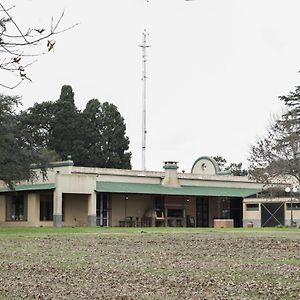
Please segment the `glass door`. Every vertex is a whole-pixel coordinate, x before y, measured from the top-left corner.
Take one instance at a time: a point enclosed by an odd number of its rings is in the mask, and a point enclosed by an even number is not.
[[[197,227],[209,227],[209,199],[206,197],[200,197],[196,199],[196,221]]]
[[[97,222],[97,226],[107,227],[109,226],[110,218],[110,199],[109,194],[105,193],[99,193],[101,194],[97,194],[97,204],[96,208]]]

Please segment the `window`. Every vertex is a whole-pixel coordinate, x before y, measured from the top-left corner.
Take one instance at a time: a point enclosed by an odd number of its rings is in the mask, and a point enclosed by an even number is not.
[[[293,210],[291,209],[296,210],[300,210],[300,203],[287,203],[287,210]]]
[[[254,203],[252,204],[246,204],[246,210],[249,211],[259,211],[259,205],[258,203]]]
[[[6,199],[6,220],[9,221],[27,221],[27,197],[25,197],[25,195],[20,194],[18,195],[14,195]]]
[[[40,197],[40,221],[52,221],[53,219],[53,198],[52,194],[42,194]]]
[[[183,209],[168,209],[167,211],[167,215],[168,217],[181,218],[183,217]]]

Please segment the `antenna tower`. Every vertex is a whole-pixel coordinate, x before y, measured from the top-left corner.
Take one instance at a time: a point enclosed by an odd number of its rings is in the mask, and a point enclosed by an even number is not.
[[[146,50],[149,46],[150,47],[147,43],[147,35],[146,28],[143,32],[142,45],[139,46],[142,48],[142,79],[143,83],[142,100],[142,169],[146,171],[146,132],[147,134],[146,127],[146,82],[147,78],[146,73],[146,67],[147,59]]]

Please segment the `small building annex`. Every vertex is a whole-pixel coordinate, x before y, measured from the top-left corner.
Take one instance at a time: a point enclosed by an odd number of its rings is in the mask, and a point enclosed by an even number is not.
[[[74,166],[72,160],[52,163],[48,170],[48,179],[44,182],[38,169],[36,170],[38,177],[35,182],[23,182],[15,186],[15,191],[11,191],[4,183],[0,183],[0,226],[154,226],[183,226],[212,227],[215,219],[233,219],[235,227],[243,227],[243,200],[247,197],[257,194],[262,189],[262,185],[251,181],[247,177],[233,176],[220,172],[217,164],[211,157],[200,157],[194,164],[190,173],[179,173],[177,163],[170,161],[164,163],[164,172],[80,167]]]

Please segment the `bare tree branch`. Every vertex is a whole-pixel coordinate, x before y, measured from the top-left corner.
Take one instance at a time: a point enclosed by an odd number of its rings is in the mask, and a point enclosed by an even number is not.
[[[0,1],[0,53],[2,57],[0,57],[0,70],[8,72],[19,72],[20,81],[15,84],[11,85],[1,82],[0,85],[5,88],[12,89],[18,86],[24,79],[31,80],[25,72],[26,68],[36,61],[36,60],[32,62],[21,59],[22,58],[36,57],[45,54],[45,51],[37,51],[37,53],[32,53],[32,47],[36,47],[38,50],[42,45],[42,41],[46,41],[47,52],[53,50],[56,42],[51,37],[65,32],[75,27],[79,24],[77,23],[64,29],[58,30],[65,14],[64,10],[55,23],[52,16],[51,21],[49,30],[42,28],[36,28],[32,26],[25,31],[20,28],[12,16],[10,12],[14,7],[6,8]],[[3,16],[1,19],[1,12]],[[16,34],[12,33],[16,31]]]

